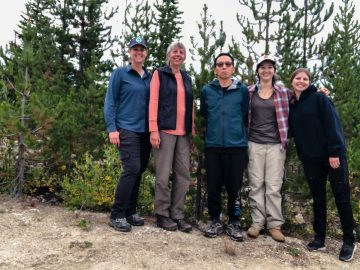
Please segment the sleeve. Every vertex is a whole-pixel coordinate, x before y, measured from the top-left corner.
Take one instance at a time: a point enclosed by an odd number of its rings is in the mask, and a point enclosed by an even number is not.
[[[119,69],[115,69],[117,70],[114,70],[110,78],[108,87],[105,98],[104,105],[104,117],[107,129],[108,132],[112,132],[117,130],[116,125],[116,107],[119,106],[119,95],[121,87],[121,77],[119,73]]]
[[[329,98],[322,94],[318,94],[318,98],[321,114],[322,112],[328,148],[329,157],[339,157],[344,150],[345,144],[342,129],[340,124],[340,120],[336,110],[332,102]]]
[[[206,92],[205,87],[201,90],[200,103],[200,115],[206,119],[207,117],[207,113],[206,96]]]
[[[159,98],[160,84],[159,75],[157,70],[155,70],[152,77],[150,84],[150,88],[149,109],[149,132],[158,131],[158,123],[157,125],[158,111]]]

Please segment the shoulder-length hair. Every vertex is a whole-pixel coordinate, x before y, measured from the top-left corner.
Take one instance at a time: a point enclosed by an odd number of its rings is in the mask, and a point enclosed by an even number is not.
[[[170,54],[172,50],[177,49],[182,49],[184,51],[185,55],[185,60],[186,58],[186,49],[183,43],[179,41],[174,41],[176,42],[172,42],[168,47],[166,53],[166,65],[170,65]]]

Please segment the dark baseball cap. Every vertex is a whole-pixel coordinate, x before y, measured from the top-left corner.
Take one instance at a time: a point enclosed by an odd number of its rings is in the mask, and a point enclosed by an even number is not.
[[[145,40],[141,37],[135,37],[132,39],[131,40],[129,44],[129,48],[131,48],[135,46],[139,45],[145,48],[147,48],[147,46]]]

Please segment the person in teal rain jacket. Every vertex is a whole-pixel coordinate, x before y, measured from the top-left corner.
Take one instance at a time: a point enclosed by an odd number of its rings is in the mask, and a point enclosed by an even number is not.
[[[243,240],[242,232],[239,225],[240,209],[240,194],[243,178],[243,172],[246,161],[248,144],[245,124],[248,107],[248,91],[246,85],[232,77],[235,71],[234,62],[234,58],[228,53],[221,53],[214,59],[214,71],[216,75],[216,79],[203,87],[201,94],[200,114],[207,120],[205,138],[205,163],[207,176],[208,198],[208,209],[210,217],[210,222],[203,234],[208,237],[215,237],[223,232],[223,226],[220,219],[221,210],[221,195],[222,185],[225,185],[228,197],[227,212],[229,219],[225,230],[232,240],[239,241]]]

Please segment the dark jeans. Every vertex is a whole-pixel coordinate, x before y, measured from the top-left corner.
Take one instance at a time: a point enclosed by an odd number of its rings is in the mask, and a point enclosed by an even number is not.
[[[122,173],[117,185],[115,193],[115,199],[111,209],[111,218],[121,218],[129,216],[136,213],[137,202],[142,173],[146,170],[148,163],[151,149],[149,133],[138,133],[123,129],[120,129],[120,145],[119,149],[122,165]]]
[[[221,202],[221,197],[222,185],[224,185],[226,189],[228,197],[227,208],[229,219],[230,222],[239,220],[240,212],[235,207],[236,202],[240,204],[240,197],[243,178],[243,172],[246,165],[247,148],[242,148],[236,152],[221,151],[214,148],[206,148],[205,153],[206,161],[205,161],[207,176],[208,200],[208,208],[210,219],[218,219],[222,211]]]
[[[342,158],[340,161],[340,167],[336,169],[332,169],[327,160],[321,163],[309,162],[303,162],[304,171],[310,188],[313,199],[314,222],[313,226],[315,233],[315,238],[324,241],[326,233],[327,211],[326,184],[327,178],[329,179],[340,219],[343,232],[343,242],[352,243],[355,241],[353,232],[354,228],[354,222],[352,210],[350,202],[350,190],[348,178],[348,167],[346,158]]]

